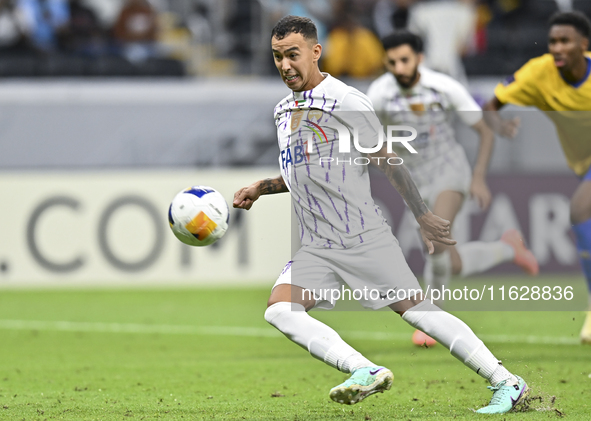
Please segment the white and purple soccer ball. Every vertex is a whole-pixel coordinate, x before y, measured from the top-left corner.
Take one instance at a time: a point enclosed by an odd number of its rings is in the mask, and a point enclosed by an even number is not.
[[[229,208],[223,196],[213,188],[206,186],[192,186],[178,193],[173,199],[168,212],[168,218],[170,226],[175,236],[183,243],[193,246],[204,246],[211,245],[222,237],[227,230],[229,219]]]

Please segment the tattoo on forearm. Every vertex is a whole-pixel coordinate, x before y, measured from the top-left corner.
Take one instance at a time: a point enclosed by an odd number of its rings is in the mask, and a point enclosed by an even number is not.
[[[284,192],[289,191],[284,181],[282,176],[271,179],[265,179],[260,182],[260,189],[261,195],[272,194]]]
[[[402,165],[389,165],[385,161],[378,166],[387,176],[391,183],[402,196],[416,218],[426,214],[429,210],[425,204],[406,166]]]

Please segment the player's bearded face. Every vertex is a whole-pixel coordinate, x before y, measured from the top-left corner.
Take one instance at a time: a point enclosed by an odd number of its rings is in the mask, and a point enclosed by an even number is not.
[[[411,88],[417,81],[419,76],[418,73],[418,67],[421,60],[421,55],[416,53],[409,45],[402,45],[398,47],[390,49],[386,52],[385,65],[388,71],[393,74],[400,86],[404,88]]]
[[[555,25],[551,27],[549,35],[549,52],[553,55],[555,64],[560,69],[566,71],[571,70],[573,66],[581,60],[588,46],[583,37],[577,32],[575,28],[569,25]]]
[[[292,33],[279,40],[273,36],[272,42],[272,49],[276,66],[284,83],[293,91],[304,91],[313,88],[317,83],[318,76],[322,77],[318,69],[317,62],[320,57],[322,48],[319,44],[315,44],[311,41],[306,39],[299,33]]]

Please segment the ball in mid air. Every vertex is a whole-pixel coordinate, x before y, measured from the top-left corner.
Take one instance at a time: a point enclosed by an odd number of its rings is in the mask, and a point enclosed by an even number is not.
[[[175,236],[183,243],[194,246],[204,246],[211,245],[222,237],[228,228],[229,216],[229,208],[223,196],[213,188],[206,186],[192,186],[178,193],[173,199],[168,212],[168,218],[170,226]]]

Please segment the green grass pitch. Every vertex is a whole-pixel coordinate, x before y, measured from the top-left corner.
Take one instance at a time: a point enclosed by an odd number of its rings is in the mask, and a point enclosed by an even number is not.
[[[312,313],[341,333],[342,337],[373,361],[389,367],[396,377],[392,389],[353,406],[341,406],[329,400],[327,391],[348,377],[322,363],[276,332],[262,318],[270,288],[243,289],[0,291],[0,420],[320,420],[463,420],[484,419],[506,420],[591,419],[591,347],[576,344],[584,312],[457,312],[482,338],[510,370],[526,378],[536,397],[528,411],[497,416],[481,416],[471,411],[486,404],[491,397],[484,380],[458,362],[441,345],[428,349],[413,346],[410,341],[412,329],[392,312],[333,311]]]

